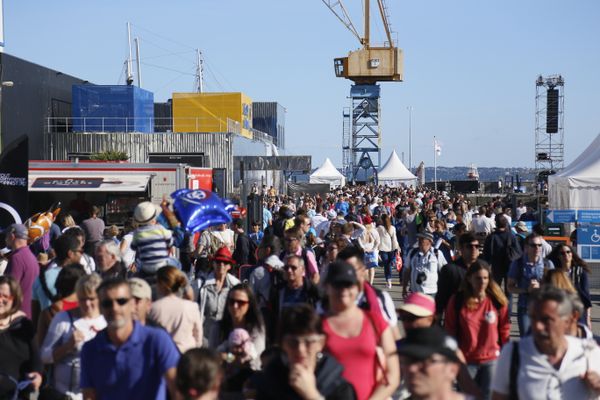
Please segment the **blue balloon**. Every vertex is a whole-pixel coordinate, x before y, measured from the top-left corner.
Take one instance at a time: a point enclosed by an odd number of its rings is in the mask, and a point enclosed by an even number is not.
[[[211,226],[219,225],[225,223],[230,223],[232,219],[228,211],[229,205],[215,193],[199,189],[195,190],[185,189],[180,189],[170,195],[174,199],[173,208],[178,218],[185,230],[192,233],[205,229]]]

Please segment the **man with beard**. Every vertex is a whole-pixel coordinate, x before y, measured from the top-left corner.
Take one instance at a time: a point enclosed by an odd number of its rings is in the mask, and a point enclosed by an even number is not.
[[[114,400],[121,399],[133,400],[138,399],[167,399],[167,387],[172,398],[175,398],[175,384],[176,368],[179,358],[179,353],[171,338],[164,330],[144,326],[133,319],[134,301],[129,284],[125,279],[112,278],[103,282],[97,289],[101,310],[109,326],[93,339],[85,344],[81,353],[81,384],[84,400],[105,399]]]

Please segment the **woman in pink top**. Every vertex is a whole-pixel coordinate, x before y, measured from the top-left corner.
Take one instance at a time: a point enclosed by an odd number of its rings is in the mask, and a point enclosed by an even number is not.
[[[499,285],[493,280],[490,265],[481,259],[470,266],[466,274],[461,290],[455,295],[451,297],[446,309],[445,326],[447,332],[456,338],[460,349],[465,357],[469,373],[482,392],[484,399],[489,399],[491,395],[490,386],[495,367],[496,361],[500,353],[501,346],[508,342],[510,333],[510,324],[507,305],[508,301]]]
[[[323,322],[323,329],[327,337],[326,350],[338,360],[344,367],[343,377],[353,385],[358,399],[387,399],[392,395],[398,386],[400,377],[399,364],[392,332],[388,324],[379,313],[368,313],[357,307],[356,300],[359,291],[356,271],[351,265],[345,262],[339,261],[331,264],[325,281],[326,290],[328,301],[328,312]],[[381,365],[383,360],[378,360],[376,349],[378,345],[382,347],[385,366]],[[384,376],[378,380],[376,375],[385,368]]]
[[[202,323],[199,308],[197,303],[179,297],[180,289],[184,289],[187,284],[187,280],[183,273],[173,266],[166,266],[158,270],[157,275],[157,290],[161,298],[153,303],[148,318],[162,326],[171,336],[182,354],[189,349],[202,346],[202,336],[203,338]]]

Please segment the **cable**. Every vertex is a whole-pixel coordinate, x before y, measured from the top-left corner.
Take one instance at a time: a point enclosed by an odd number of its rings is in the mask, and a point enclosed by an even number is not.
[[[153,67],[170,71],[182,74],[186,74],[188,75],[195,76],[195,74],[178,70],[171,68],[158,65],[144,62],[141,62],[142,65]]]

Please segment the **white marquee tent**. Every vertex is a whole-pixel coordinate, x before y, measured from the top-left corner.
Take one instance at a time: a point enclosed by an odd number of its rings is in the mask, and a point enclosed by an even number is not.
[[[550,209],[600,209],[600,133],[593,142],[569,165],[554,175],[549,176],[549,203]]]
[[[345,184],[345,178],[335,167],[328,157],[323,164],[316,170],[310,175],[309,182],[312,183],[325,183],[330,184],[331,187],[344,186]]]
[[[395,150],[394,149],[388,160],[380,169],[378,173],[378,180],[380,184],[384,184],[390,186],[408,185],[413,184],[417,180],[416,176],[409,171],[399,158]]]

